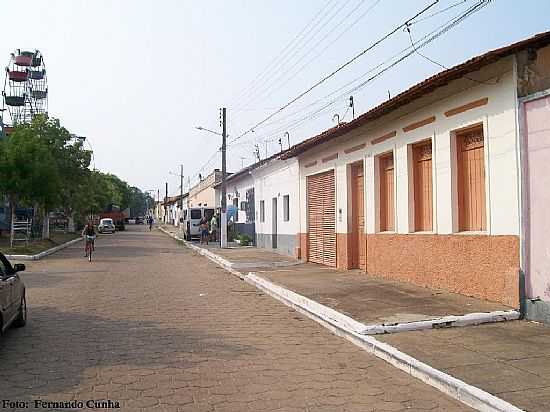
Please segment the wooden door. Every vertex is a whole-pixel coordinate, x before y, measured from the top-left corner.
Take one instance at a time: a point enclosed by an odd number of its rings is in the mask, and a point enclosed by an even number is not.
[[[394,165],[393,154],[387,154],[389,155],[384,155],[379,158],[380,208],[380,231],[394,231]]]
[[[415,230],[416,231],[433,231],[433,201],[432,178],[432,146],[431,142],[423,142],[413,147],[413,153],[414,193]]]
[[[482,231],[486,229],[485,183],[484,152],[484,139],[482,125],[457,134],[457,171],[459,222],[459,231]]]
[[[364,181],[363,162],[352,164],[351,169],[352,208],[351,231],[351,267],[366,270],[366,255],[365,222]]]
[[[336,261],[335,204],[335,185],[334,170],[307,177],[307,206],[308,228],[308,253],[309,261],[335,267]]]

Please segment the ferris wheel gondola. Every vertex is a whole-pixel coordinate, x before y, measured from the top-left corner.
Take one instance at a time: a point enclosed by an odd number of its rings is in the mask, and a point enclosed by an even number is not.
[[[9,63],[6,69],[6,73],[3,94],[3,112],[9,112],[10,122],[6,124],[4,119],[2,123],[4,131],[8,133],[15,124],[30,123],[34,117],[40,114],[47,114],[48,108],[48,92],[46,70],[43,56],[39,50],[32,51],[23,51],[19,50],[11,54]]]

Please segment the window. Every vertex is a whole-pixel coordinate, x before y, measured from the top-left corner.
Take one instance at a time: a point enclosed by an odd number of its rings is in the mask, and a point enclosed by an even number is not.
[[[200,209],[192,209],[190,213],[190,218],[193,219],[200,219],[202,218],[202,214]]]
[[[394,164],[393,153],[379,156],[379,196],[380,212],[379,216],[380,222],[380,231],[394,231]]]
[[[241,202],[240,203],[240,210],[242,211],[246,211],[247,209],[247,202],[243,202],[245,201]]]
[[[432,180],[432,145],[431,141],[425,141],[412,146],[413,175],[414,207],[414,217],[415,231],[433,231],[433,203]]]
[[[264,222],[265,220],[265,204],[263,200],[261,200],[260,203],[260,222]]]
[[[284,195],[283,200],[283,215],[284,221],[288,221],[290,220],[289,199],[289,195]]]
[[[486,229],[485,183],[484,148],[484,139],[482,126],[481,125],[456,133],[457,169],[458,225],[458,231],[482,231]]]

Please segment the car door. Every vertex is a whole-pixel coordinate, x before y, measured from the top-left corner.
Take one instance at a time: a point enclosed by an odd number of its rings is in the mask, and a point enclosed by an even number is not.
[[[4,257],[0,255],[0,308],[2,312],[3,321],[7,324],[9,323],[14,315],[14,306],[13,302],[14,298],[14,280],[15,276],[10,264]]]

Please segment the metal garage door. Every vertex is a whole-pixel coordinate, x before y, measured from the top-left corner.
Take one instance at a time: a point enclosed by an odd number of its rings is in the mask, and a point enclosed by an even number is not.
[[[308,242],[309,248],[308,253],[309,261],[330,266],[336,266],[336,245],[335,222],[335,185],[334,170],[307,177],[307,194]]]

